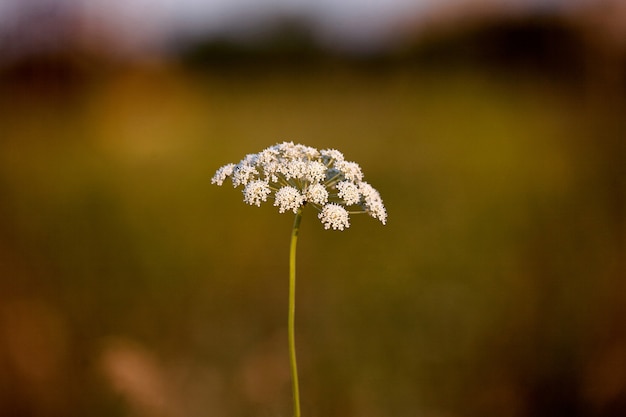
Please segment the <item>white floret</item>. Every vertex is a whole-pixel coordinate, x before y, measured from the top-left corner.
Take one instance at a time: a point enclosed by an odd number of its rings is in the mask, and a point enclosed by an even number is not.
[[[387,217],[387,213],[384,205],[381,200],[376,200],[367,205],[367,209],[369,214],[373,217],[381,221],[383,225],[386,224]]]
[[[369,183],[363,181],[361,182],[360,182],[358,186],[361,193],[364,197],[366,199],[374,200],[375,199],[379,199],[380,201],[380,196],[377,190],[370,185]]]
[[[339,151],[335,149],[325,149],[321,151],[320,150],[321,157],[322,155],[322,160],[327,163],[343,161],[344,159],[344,155]]]
[[[338,192],[338,196],[344,201],[346,205],[351,205],[359,203],[361,196],[358,186],[351,181],[342,181],[336,184]]]
[[[312,161],[307,163],[305,178],[308,182],[314,183],[323,181],[326,177],[327,167],[322,163],[318,161]]]
[[[300,157],[303,158],[310,160],[314,159],[319,158],[320,154],[318,150],[315,148],[303,145],[296,145],[298,149]]]
[[[302,154],[301,150],[297,145],[292,142],[284,142],[278,145],[277,144],[277,149],[280,153],[283,158],[290,160],[296,159],[300,158]]]
[[[308,186],[305,192],[305,197],[308,202],[322,206],[326,204],[328,200],[329,195],[327,189],[322,184],[316,183]]]
[[[373,217],[379,220],[386,225],[387,215],[386,209],[378,191],[369,184],[365,182],[361,182],[359,185],[359,189],[363,196],[363,205],[366,211]]]
[[[346,179],[353,181],[361,181],[363,178],[363,174],[360,167],[357,163],[353,162],[345,161],[337,161],[335,164],[335,168],[341,172]]]
[[[240,160],[240,164],[243,165],[249,165],[254,166],[257,164],[258,160],[259,154],[247,154],[241,162]]]
[[[279,212],[283,213],[286,211],[290,210],[296,213],[297,209],[303,205],[305,200],[299,190],[294,187],[290,186],[284,186],[277,191],[275,195],[275,199],[274,206],[279,207]]]
[[[281,166],[280,162],[274,161],[268,161],[260,166],[261,171],[266,181],[274,183],[278,182],[278,175],[280,174]]]
[[[270,147],[272,148],[267,148],[262,151],[258,154],[257,161],[257,163],[261,166],[268,164],[277,162],[279,153],[277,149]]]
[[[256,177],[258,178],[259,173],[255,167],[246,163],[240,163],[235,167],[234,172],[232,178],[233,186],[236,187],[240,185],[245,185],[254,178]]]
[[[306,176],[307,172],[307,163],[303,160],[290,160],[279,168],[281,173],[282,173],[287,181],[293,178],[298,179],[302,179]]]
[[[211,181],[212,184],[216,184],[220,186],[221,186],[226,178],[232,175],[235,164],[230,163],[228,164],[223,166],[218,169],[214,175]]]
[[[271,194],[271,190],[267,182],[259,180],[255,180],[248,183],[245,187],[243,191],[244,197],[244,202],[251,205],[255,205],[260,207],[261,203],[266,201],[269,194]]]
[[[325,229],[328,229],[332,227],[333,230],[343,230],[350,226],[349,219],[349,215],[345,208],[338,204],[333,203],[329,203],[323,207],[322,211],[319,213],[318,217],[323,224]]]

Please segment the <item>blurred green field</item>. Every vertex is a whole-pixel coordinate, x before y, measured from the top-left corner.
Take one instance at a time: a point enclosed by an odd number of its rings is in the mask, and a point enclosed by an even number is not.
[[[216,168],[286,139],[321,148],[336,148],[362,166],[366,179],[380,191],[390,216],[386,226],[365,216],[354,217],[348,232],[325,231],[312,211],[303,218],[298,255],[297,335],[304,417],[614,416],[626,410],[625,244],[623,112],[613,105],[599,106],[586,91],[564,90],[545,81],[465,70],[443,72],[387,71],[366,73],[343,70],[237,76],[192,74],[173,68],[127,70],[89,82],[63,94],[14,85],[0,95],[0,416],[289,416],[291,408],[286,339],[287,259],[292,217],[271,207],[246,207],[239,190],[209,184]]]

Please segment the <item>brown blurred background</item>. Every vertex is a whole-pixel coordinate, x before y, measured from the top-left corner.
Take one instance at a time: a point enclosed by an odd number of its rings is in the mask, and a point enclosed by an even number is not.
[[[257,2],[6,0],[0,3],[0,417],[102,417],[290,416],[291,403],[286,344],[287,262],[291,215],[279,215],[273,207],[246,207],[239,191],[209,184],[215,169],[280,141],[291,140],[320,148],[336,148],[361,165],[368,181],[380,191],[390,214],[387,227],[367,217],[355,217],[348,232],[324,231],[313,212],[305,213],[299,242],[297,333],[303,416],[352,417],[614,417],[626,415],[626,10],[622,1],[390,1],[387,9],[365,2]]]

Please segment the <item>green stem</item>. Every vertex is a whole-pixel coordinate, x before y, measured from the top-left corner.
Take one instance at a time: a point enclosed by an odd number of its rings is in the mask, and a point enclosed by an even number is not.
[[[300,417],[300,409],[297,366],[295,344],[295,295],[296,273],[296,251],[297,241],[300,223],[302,216],[302,210],[298,209],[295,217],[291,236],[289,270],[289,292],[288,315],[288,328],[289,350],[291,373],[293,393],[293,397],[294,417]]]

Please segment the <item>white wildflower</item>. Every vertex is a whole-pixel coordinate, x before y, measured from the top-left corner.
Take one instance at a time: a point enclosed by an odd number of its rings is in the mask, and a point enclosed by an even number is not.
[[[363,174],[359,165],[354,162],[346,161],[342,153],[334,149],[320,150],[291,142],[283,142],[267,148],[256,154],[248,154],[237,164],[227,164],[218,169],[210,182],[221,186],[229,176],[234,187],[243,186],[244,203],[258,206],[272,197],[281,214],[287,211],[297,212],[307,203],[320,212],[318,216],[326,229],[343,230],[349,227],[349,216],[346,206],[352,206],[349,213],[366,213],[386,224],[387,213],[379,193],[370,185],[363,181]]]
[[[244,203],[259,206],[273,194],[274,206],[278,207],[280,214],[290,210],[295,214],[289,250],[289,293],[288,334],[292,343],[295,332],[294,321],[295,301],[295,273],[296,245],[303,208],[307,203],[319,212],[318,217],[324,228],[342,231],[350,227],[350,214],[366,213],[386,224],[387,214],[378,191],[363,181],[363,174],[359,165],[354,162],[345,161],[343,154],[333,149],[318,150],[314,148],[290,142],[284,142],[270,147],[256,154],[248,154],[237,164],[227,164],[218,169],[210,182],[222,185],[226,178],[230,177],[234,187],[243,186]],[[299,408],[297,385],[297,369],[294,344],[290,343],[289,350],[293,381],[296,415]],[[346,211],[346,206],[351,206],[351,212]]]
[[[271,194],[271,189],[266,181],[259,180],[255,180],[248,183],[245,187],[243,191],[244,197],[244,202],[253,205],[260,207],[261,203],[267,201],[268,194]]]
[[[295,187],[289,186],[284,186],[278,190],[275,194],[275,199],[274,206],[279,207],[279,212],[282,213],[288,210],[292,210],[296,214],[297,209],[301,207],[304,203],[304,198],[300,192]]]
[[[305,192],[305,197],[308,202],[322,206],[327,203],[329,194],[325,187],[321,184],[317,183],[308,186]]]
[[[318,217],[324,225],[325,229],[333,228],[333,230],[344,230],[344,228],[348,228],[350,226],[349,221],[349,215],[345,208],[338,204],[333,203],[329,203],[323,207],[322,211],[319,213]]]
[[[340,181],[336,186],[338,193],[339,198],[343,199],[346,205],[353,205],[359,203],[361,196],[359,192],[359,188],[356,184],[351,181]]]

